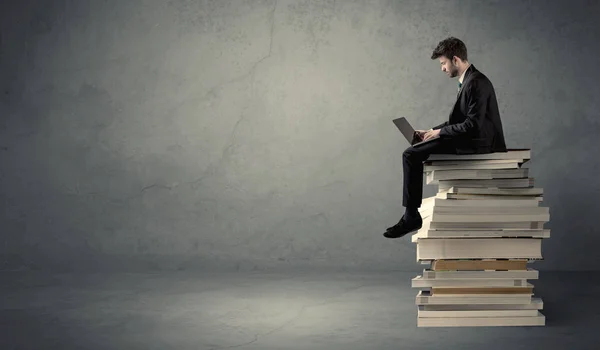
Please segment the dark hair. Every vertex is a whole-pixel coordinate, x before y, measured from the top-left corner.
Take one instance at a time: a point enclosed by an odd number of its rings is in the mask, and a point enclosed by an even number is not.
[[[464,61],[467,61],[467,49],[465,45],[461,40],[454,37],[449,37],[439,42],[437,46],[433,51],[431,59],[436,59],[440,57],[440,56],[444,56],[451,60],[452,60],[455,55]]]

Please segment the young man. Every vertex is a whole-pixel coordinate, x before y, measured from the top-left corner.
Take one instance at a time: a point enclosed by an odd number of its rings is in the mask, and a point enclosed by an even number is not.
[[[457,99],[447,121],[427,131],[423,130],[417,130],[422,139],[426,140],[436,136],[441,138],[416,147],[410,146],[403,152],[403,171],[404,175],[403,204],[406,208],[404,214],[396,225],[389,227],[383,235],[388,238],[398,238],[422,228],[422,219],[418,211],[422,201],[423,185],[423,163],[432,153],[444,153],[465,154],[503,152],[507,151],[497,102],[493,85],[486,76],[468,62],[466,45],[458,38],[450,37],[438,43],[432,54],[431,59],[439,59],[442,71],[450,78],[459,77]]]

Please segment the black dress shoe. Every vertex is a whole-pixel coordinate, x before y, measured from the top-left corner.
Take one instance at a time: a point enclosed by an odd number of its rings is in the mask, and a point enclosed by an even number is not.
[[[395,225],[387,229],[387,231],[382,235],[387,238],[398,238],[410,233],[414,232],[418,230],[422,227],[422,219],[420,215],[415,218],[406,219],[404,215],[403,215],[399,222]]]

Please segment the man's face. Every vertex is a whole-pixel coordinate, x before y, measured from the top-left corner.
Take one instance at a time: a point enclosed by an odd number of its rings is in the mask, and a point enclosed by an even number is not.
[[[458,67],[453,61],[455,60],[451,60],[444,56],[441,56],[439,59],[441,66],[441,70],[444,72],[451,78],[458,76]]]

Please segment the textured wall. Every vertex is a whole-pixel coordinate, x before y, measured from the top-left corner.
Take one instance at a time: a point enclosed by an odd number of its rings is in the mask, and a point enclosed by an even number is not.
[[[0,262],[3,269],[186,269],[216,266],[245,269],[279,266],[320,266],[418,270],[411,238],[387,240],[380,234],[399,219],[401,213],[402,151],[407,145],[390,120],[401,115],[410,117],[417,128],[426,128],[445,121],[455,98],[456,80],[447,78],[429,57],[436,44],[451,34],[466,41],[471,62],[491,79],[496,88],[509,148],[532,147],[531,174],[546,192],[544,205],[551,207],[552,238],[543,242],[546,260],[535,266],[541,269],[600,269],[600,256],[593,251],[600,243],[596,220],[600,207],[593,196],[599,190],[598,171],[600,90],[597,78],[600,5],[598,1],[163,1],[14,0],[0,4],[1,25],[0,114]],[[425,196],[434,194],[435,187],[426,185]]]

